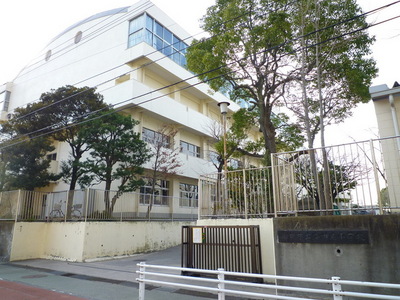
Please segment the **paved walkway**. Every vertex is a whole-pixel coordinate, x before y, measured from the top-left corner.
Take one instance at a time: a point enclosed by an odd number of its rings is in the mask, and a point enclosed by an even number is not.
[[[131,299],[138,299],[138,284],[136,280],[137,263],[144,261],[149,264],[174,266],[180,267],[181,247],[177,246],[163,251],[146,254],[135,255],[126,258],[102,260],[80,263],[38,259],[0,264],[0,295],[2,300],[60,299],[73,300],[83,299],[102,300],[116,299],[120,300]],[[172,299],[177,300],[216,299],[216,295],[196,292],[190,292],[174,288],[160,287],[153,287],[149,286],[146,290],[146,300],[159,300]]]

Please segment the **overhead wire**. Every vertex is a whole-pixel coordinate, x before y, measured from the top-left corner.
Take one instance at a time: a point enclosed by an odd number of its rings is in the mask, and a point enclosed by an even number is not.
[[[113,105],[114,106],[125,104],[126,102],[134,100],[138,98],[143,97],[161,90],[198,77],[215,71],[222,68],[228,65],[221,66],[193,76],[158,89],[150,91],[150,92],[127,99]],[[371,24],[366,26],[326,40],[321,42],[306,46],[308,48],[314,47],[318,44],[325,43],[332,40],[336,38],[340,38],[347,35],[351,34],[391,21],[400,17],[400,16],[393,17],[377,23]],[[221,74],[221,75],[192,84],[178,90],[173,91],[167,94],[160,95],[150,99],[148,99],[139,103],[130,105],[129,108],[135,107],[154,100],[158,99],[167,95],[175,93],[181,90],[187,89],[195,86],[199,84],[205,83],[225,75],[226,74]],[[71,124],[66,127],[59,128],[51,132],[46,132],[40,135],[31,138],[38,137],[44,135],[50,134],[54,132],[62,130],[69,127],[78,125],[82,124],[91,120],[92,119],[88,119],[80,122]],[[278,46],[275,46],[268,49],[266,49],[256,54],[260,54],[271,50]],[[100,112],[96,111],[79,117],[89,117],[93,114]],[[126,107],[121,108],[109,112],[112,113],[126,109]],[[28,133],[31,134],[35,133],[45,130],[40,128],[39,130]],[[15,143],[0,147],[2,149],[16,144]],[[229,64],[238,63],[238,61],[236,61]],[[23,138],[24,136],[22,135],[17,138]],[[101,115],[97,117],[105,116]],[[45,129],[49,129],[47,126]]]
[[[115,27],[124,22],[131,16],[136,14],[138,10],[144,9],[148,9],[155,5],[148,1],[126,14],[122,14],[122,15],[115,18],[119,14],[124,11],[127,7],[120,8],[120,10],[111,15],[108,16],[104,19],[102,19],[83,31],[82,36],[82,40],[77,44],[73,43],[75,42],[69,43],[74,39],[68,39],[62,43],[51,49],[52,50],[56,49],[68,43],[68,45],[54,53],[51,54],[53,60],[77,48],[69,49],[67,52],[61,53],[62,51],[74,46],[80,47],[94,38]],[[24,76],[35,70],[40,67],[44,64],[42,59],[43,53],[42,53],[37,57],[31,60],[33,61],[38,60],[37,62],[27,66],[22,70],[30,68],[37,64],[41,64],[40,65],[20,75]],[[70,29],[68,28],[63,32],[54,38],[50,43],[50,44],[56,40],[62,35],[73,29],[75,25],[72,25]],[[114,17],[115,19],[99,28],[95,29],[92,33],[88,31],[95,28],[104,22]],[[79,25],[83,24],[86,19],[77,23]],[[113,25],[106,30],[100,31],[106,28],[111,25]],[[146,7],[147,4],[151,4],[150,6]],[[84,35],[83,32],[88,33]],[[54,55],[59,54],[58,57]],[[118,23],[114,25],[114,23]]]
[[[400,0],[394,2],[361,14],[325,27],[319,29],[293,39],[289,41],[286,41],[262,52],[264,52],[284,46],[286,44],[311,35],[333,27],[339,25],[346,23],[358,18],[371,14],[395,4],[400,3]],[[175,51],[169,55],[167,55],[140,66],[135,69],[130,70],[124,73],[102,82],[90,87],[91,88],[96,88],[102,85],[117,79],[120,77],[128,74],[155,63],[168,57],[176,53]],[[60,103],[60,100],[59,102],[48,105],[37,110],[17,118],[17,120],[28,116],[38,111],[46,109],[46,108]],[[62,100],[61,101],[65,101],[84,92],[82,91],[67,97]],[[243,16],[247,14],[243,14],[231,19],[226,21],[219,25],[232,21]],[[166,47],[159,50],[155,50],[148,54],[148,56],[155,53],[159,53],[163,49]],[[89,79],[85,79],[75,84],[79,84]],[[99,76],[97,74],[89,78],[91,79]],[[300,51],[300,47],[299,49],[293,50],[292,52]],[[121,65],[116,67],[110,70],[115,69],[123,65]],[[108,70],[101,73],[99,73],[103,74],[109,71]],[[314,44],[311,47],[319,45],[318,44]],[[345,36],[347,34],[343,34],[341,37]],[[331,39],[339,38],[340,37],[335,37]],[[297,2],[298,1],[294,1],[290,3]],[[197,45],[197,43],[191,46]],[[213,36],[209,38],[216,37]],[[323,43],[327,41],[322,41]],[[198,42],[201,43],[202,41]]]
[[[192,78],[186,79],[182,81],[173,84],[171,85],[175,85],[179,83],[193,78],[193,77],[197,77],[203,74],[198,74],[200,75],[193,76]],[[378,10],[382,8],[378,8],[378,9],[373,10],[367,13],[360,15],[361,16],[372,12]],[[347,35],[348,34],[343,34],[343,35],[336,37],[330,39],[330,40]],[[352,33],[362,30],[366,29],[364,27],[363,29],[357,30]],[[216,70],[211,70],[207,72],[204,73],[208,73],[214,71]],[[318,44],[316,44],[308,46],[311,47],[315,46]],[[340,22],[338,23],[340,24],[346,22],[344,21]],[[268,51],[271,49],[266,49],[268,50],[264,50],[263,52]],[[317,31],[324,30],[324,28],[323,28],[321,29],[320,29]],[[167,88],[165,87],[161,88],[159,90]],[[279,45],[275,47],[279,47],[282,45]],[[355,18],[350,18],[350,20],[354,19]],[[328,28],[332,26],[333,25],[326,27]],[[129,101],[133,99],[130,99],[126,101]],[[309,35],[311,34],[307,34],[307,36]],[[130,71],[127,73],[131,72],[133,71]],[[58,101],[57,104],[59,103]],[[398,2],[400,2],[399,0]],[[169,87],[168,85],[167,87]]]
[[[123,73],[90,87],[91,88],[96,88],[107,83],[117,79],[123,76],[148,66],[156,63],[177,53],[177,50],[168,55],[164,55],[164,56],[142,65],[136,68]],[[81,84],[86,81],[90,80],[106,73],[117,69],[121,67],[127,65],[124,63],[112,68],[96,74],[73,84],[73,86]],[[246,12],[235,17],[218,24],[217,26],[221,26],[227,23],[231,22],[244,16],[251,12]],[[169,46],[165,46],[160,49],[156,49],[145,55],[148,56],[161,52]],[[187,37],[181,40],[184,41],[194,38],[194,36],[198,35],[204,32],[204,31],[191,36]],[[71,95],[61,100],[64,101],[70,99],[76,95],[78,95],[83,92],[79,92],[76,94]],[[37,111],[34,111],[30,113],[16,118],[19,119],[29,116]],[[204,42],[200,41],[196,43],[188,46],[187,48],[189,48]],[[42,110],[49,106],[56,105],[53,103],[41,108],[38,110]],[[37,99],[24,104],[26,105],[41,100]],[[275,12],[272,10],[259,16],[266,15],[271,12]],[[300,0],[295,0],[285,5],[294,3]],[[125,22],[127,18],[125,16],[122,21]],[[234,26],[240,26],[244,23],[240,23]],[[216,37],[218,35],[214,35],[208,38]],[[81,60],[86,59],[85,57]],[[174,43],[172,46],[176,45]],[[118,47],[118,45],[114,47]]]

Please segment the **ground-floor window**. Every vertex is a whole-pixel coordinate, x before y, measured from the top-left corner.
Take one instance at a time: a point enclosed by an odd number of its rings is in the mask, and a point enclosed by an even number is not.
[[[198,207],[198,186],[196,185],[188,184],[184,183],[180,183],[180,206],[183,207]]]
[[[143,178],[145,182],[145,185],[140,188],[140,204],[150,204],[151,199],[153,198],[153,193],[154,195],[154,199],[153,204],[155,205],[159,205],[168,206],[169,204],[169,182],[165,180],[157,179],[155,183],[154,190],[153,192],[152,187],[152,179],[150,178]]]

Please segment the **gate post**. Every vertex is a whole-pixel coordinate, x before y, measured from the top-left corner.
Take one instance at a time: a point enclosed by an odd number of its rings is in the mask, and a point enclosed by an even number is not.
[[[333,292],[340,292],[342,291],[340,281],[340,277],[332,277],[331,279],[333,280],[332,284],[332,288]],[[337,294],[333,294],[333,300],[342,300],[343,298],[342,296]]]
[[[225,300],[225,292],[223,290],[225,289],[224,274],[224,268],[219,268],[218,271],[218,291],[218,300]]]

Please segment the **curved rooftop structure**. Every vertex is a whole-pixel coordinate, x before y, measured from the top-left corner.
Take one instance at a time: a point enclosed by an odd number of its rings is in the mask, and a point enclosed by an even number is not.
[[[89,17],[70,26],[63,31],[51,40],[49,44],[67,32],[81,25],[94,20],[97,19],[104,17],[113,15],[121,13],[125,13],[128,11],[129,7],[128,5],[127,7],[123,7],[110,10],[98,13],[93,15]]]

